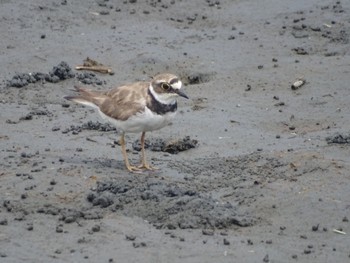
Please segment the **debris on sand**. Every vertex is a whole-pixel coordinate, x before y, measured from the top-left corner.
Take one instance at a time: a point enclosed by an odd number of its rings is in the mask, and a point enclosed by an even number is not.
[[[306,82],[304,79],[298,79],[298,80],[294,82],[291,86],[292,91],[293,90],[296,90],[303,86]]]
[[[87,57],[84,61],[83,64],[84,65],[78,65],[74,68],[77,70],[88,70],[98,72],[100,73],[113,75],[114,73],[112,69],[98,62]]]

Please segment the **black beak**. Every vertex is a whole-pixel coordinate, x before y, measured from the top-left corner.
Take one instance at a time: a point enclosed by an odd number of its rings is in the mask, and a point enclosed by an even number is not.
[[[186,94],[181,91],[179,90],[181,89],[175,89],[174,92],[180,96],[185,98],[188,99],[190,98],[186,95]]]

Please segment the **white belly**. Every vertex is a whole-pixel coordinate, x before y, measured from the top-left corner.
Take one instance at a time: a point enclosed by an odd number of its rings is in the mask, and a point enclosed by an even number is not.
[[[125,132],[129,132],[134,133],[151,131],[160,129],[170,124],[172,119],[176,116],[176,112],[170,112],[163,115],[154,114],[153,112],[146,107],[144,112],[131,117],[125,121],[116,120],[110,117],[99,111],[101,117],[113,125],[117,128]]]

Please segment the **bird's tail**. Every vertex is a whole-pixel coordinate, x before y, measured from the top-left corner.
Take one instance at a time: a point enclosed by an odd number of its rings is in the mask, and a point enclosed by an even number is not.
[[[70,101],[71,101],[85,105],[94,107],[98,107],[102,104],[105,99],[105,96],[99,92],[94,91],[77,86],[73,86],[78,93],[78,95],[69,96],[65,96],[64,98]]]

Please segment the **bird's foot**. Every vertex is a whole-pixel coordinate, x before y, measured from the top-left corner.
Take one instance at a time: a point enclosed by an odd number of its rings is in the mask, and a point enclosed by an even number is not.
[[[137,168],[145,170],[156,171],[154,170],[159,170],[159,168],[155,167],[152,166],[147,163],[142,163],[142,164],[137,167]]]
[[[134,166],[130,165],[126,165],[127,170],[132,173],[141,173],[143,169],[142,169],[139,167]]]

